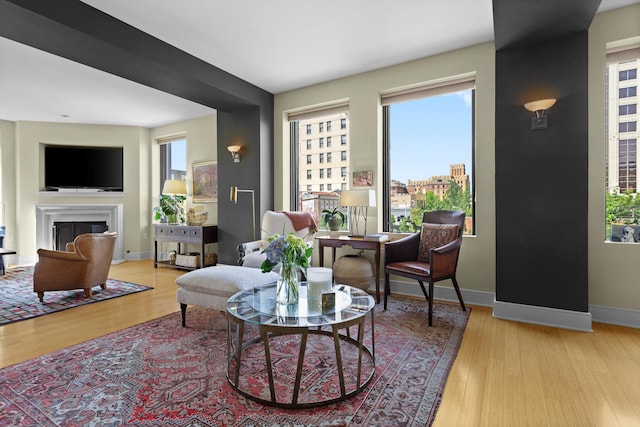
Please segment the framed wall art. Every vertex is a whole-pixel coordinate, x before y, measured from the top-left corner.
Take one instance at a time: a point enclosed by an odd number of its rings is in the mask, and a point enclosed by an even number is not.
[[[206,162],[192,163],[192,170],[193,182],[192,194],[193,202],[218,202],[218,176],[217,161],[208,161]]]
[[[353,172],[353,176],[352,187],[373,187],[372,171],[359,171],[357,172]]]
[[[640,226],[632,225],[611,225],[611,241],[615,242],[632,243],[640,243]]]

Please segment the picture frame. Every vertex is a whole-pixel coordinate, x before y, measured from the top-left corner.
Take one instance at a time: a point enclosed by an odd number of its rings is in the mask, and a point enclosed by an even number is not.
[[[611,225],[611,242],[632,243],[640,243],[640,226],[630,225]]]
[[[359,171],[353,172],[352,187],[372,187],[373,185],[372,171]]]
[[[218,172],[217,161],[207,161],[203,162],[194,162],[192,165],[192,196],[193,202],[218,202]]]

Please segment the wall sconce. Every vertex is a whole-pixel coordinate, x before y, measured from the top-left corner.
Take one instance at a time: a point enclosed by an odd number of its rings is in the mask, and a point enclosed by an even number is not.
[[[524,105],[525,108],[530,111],[535,112],[536,116],[532,118],[531,123],[532,123],[531,128],[532,130],[541,129],[546,129],[548,126],[548,119],[545,114],[545,110],[549,109],[556,103],[556,99],[545,99],[541,100],[537,100],[526,103]]]
[[[227,146],[227,150],[230,152],[232,157],[234,161],[234,163],[236,163],[240,162],[240,155],[239,153],[242,147],[239,145],[229,145],[231,146]]]
[[[255,203],[254,190],[250,189],[240,189],[236,186],[232,186],[230,189],[230,201],[237,204],[238,197],[238,193],[251,193],[252,211],[253,237],[253,240],[256,240],[256,231],[255,208]]]

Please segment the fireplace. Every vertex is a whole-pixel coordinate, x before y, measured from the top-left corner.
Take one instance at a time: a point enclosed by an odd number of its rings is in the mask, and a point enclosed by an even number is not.
[[[71,204],[54,204],[48,205],[40,204],[36,206],[36,238],[37,248],[56,249],[56,223],[86,223],[90,224],[105,223],[109,231],[114,231],[118,233],[118,236],[114,250],[113,260],[123,260],[123,204],[117,204],[110,205],[106,204],[93,204],[89,205]],[[64,250],[65,241],[58,250]],[[63,241],[69,237],[62,237]]]

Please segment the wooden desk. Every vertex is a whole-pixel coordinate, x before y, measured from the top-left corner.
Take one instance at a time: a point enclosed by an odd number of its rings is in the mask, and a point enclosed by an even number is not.
[[[174,224],[155,224],[154,261],[154,269],[159,264],[171,265],[167,263],[158,261],[158,241],[178,242],[178,251],[180,251],[180,243],[186,243],[196,244],[200,245],[200,268],[205,267],[205,245],[211,243],[217,242],[217,225],[211,225],[193,226]],[[174,267],[181,268],[185,267],[172,265]]]
[[[5,267],[3,259],[2,261],[2,256],[7,255],[15,255],[16,251],[8,249],[0,248],[0,262],[1,260],[0,264],[0,275],[4,275],[5,273]]]
[[[355,249],[367,250],[371,250],[375,251],[375,267],[376,303],[380,303],[380,266],[381,250],[385,242],[374,240],[366,240],[361,237],[353,237],[343,236],[339,237],[319,236],[315,238],[317,239],[319,246],[319,265],[324,267],[324,248],[328,247],[332,248],[332,267],[335,260],[336,248],[339,248],[343,246],[350,246]]]

